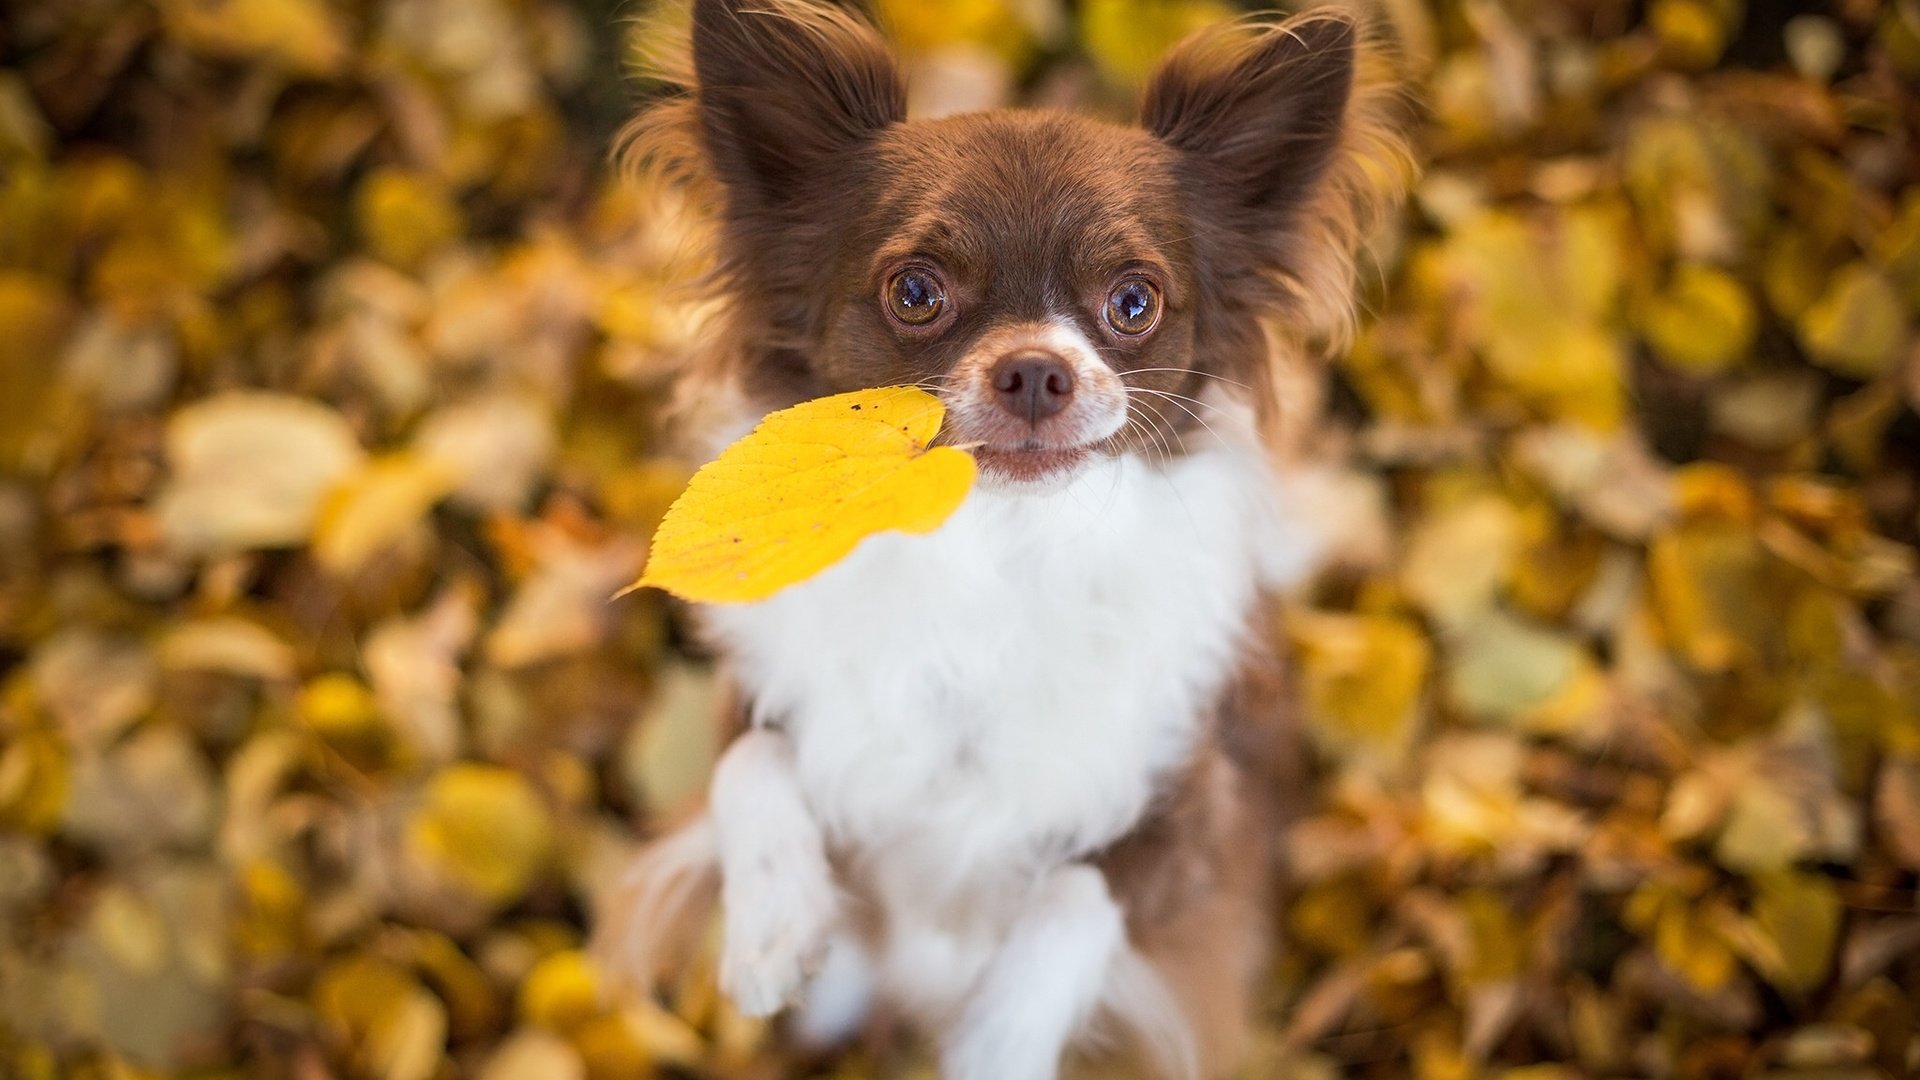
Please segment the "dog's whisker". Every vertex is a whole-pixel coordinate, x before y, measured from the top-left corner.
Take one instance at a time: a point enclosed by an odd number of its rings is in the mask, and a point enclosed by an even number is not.
[[[1127,409],[1127,419],[1122,431],[1131,432],[1140,451],[1152,460],[1151,454],[1155,448],[1155,442],[1159,438],[1157,433],[1150,434],[1145,424],[1142,423],[1142,415],[1137,415],[1133,410],[1133,404],[1129,403]],[[1162,442],[1159,449],[1165,456],[1166,450]],[[1163,457],[1163,461],[1171,460]]]
[[[1163,464],[1170,464],[1175,455],[1172,447],[1161,432],[1173,435],[1174,440],[1180,444],[1180,453],[1185,454],[1187,450],[1176,429],[1154,408],[1149,407],[1145,402],[1134,402],[1129,400],[1129,410],[1135,405],[1139,405],[1141,414],[1153,427],[1155,435],[1164,453]]]
[[[1247,384],[1236,381],[1214,373],[1193,369],[1170,367],[1152,367],[1123,370],[1116,370],[1115,374],[1124,382],[1127,377],[1141,374],[1169,372],[1212,379],[1240,389],[1251,391],[1253,388]]]
[[[1158,397],[1166,398],[1204,428],[1215,439],[1221,438],[1218,432],[1201,416],[1181,400],[1183,396],[1144,388],[1132,388],[1136,391]],[[1207,407],[1204,403],[1196,401],[1194,403]]]

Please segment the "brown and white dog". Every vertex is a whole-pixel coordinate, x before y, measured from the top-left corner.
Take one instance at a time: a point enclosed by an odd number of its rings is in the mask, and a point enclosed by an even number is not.
[[[1138,127],[1037,110],[908,120],[902,79],[882,39],[856,16],[812,0],[694,0],[690,86],[635,124],[642,155],[703,185],[717,209],[718,327],[686,386],[716,445],[776,407],[852,389],[917,383],[945,400],[948,441],[976,445],[982,481],[945,526],[929,536],[872,536],[841,564],[764,602],[702,610],[702,625],[726,660],[744,718],[713,779],[706,814],[646,853],[601,935],[633,972],[650,977],[665,947],[717,883],[723,911],[720,984],[743,1013],[765,1016],[794,1005],[797,1033],[819,1043],[848,1036],[875,1007],[906,1016],[936,1039],[948,1080],[1042,1080],[1103,1027],[1129,1033],[1167,1076],[1216,1075],[1236,1062],[1267,935],[1276,751],[1287,708],[1257,618],[1265,592],[1298,580],[1315,556],[1315,530],[1278,481],[1267,436],[1280,409],[1275,354],[1308,339],[1337,336],[1350,316],[1354,250],[1391,199],[1397,144],[1359,64],[1356,24],[1336,14],[1228,25],[1182,44],[1150,81]]]

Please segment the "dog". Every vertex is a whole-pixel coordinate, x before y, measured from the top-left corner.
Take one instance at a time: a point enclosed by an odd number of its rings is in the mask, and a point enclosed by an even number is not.
[[[947,1080],[1045,1080],[1075,1051],[1124,1038],[1163,1076],[1220,1076],[1239,1060],[1266,951],[1290,712],[1283,670],[1262,627],[1265,598],[1309,572],[1318,544],[1311,516],[1290,498],[1272,449],[1286,404],[1278,358],[1339,341],[1352,320],[1355,253],[1397,197],[1392,90],[1362,76],[1366,36],[1351,17],[1326,13],[1225,25],[1176,46],[1148,83],[1137,125],[1020,109],[910,120],[900,71],[879,33],[852,12],[813,0],[693,0],[688,85],[634,123],[634,154],[701,193],[712,204],[715,322],[681,386],[695,435],[720,446],[773,409],[856,388],[920,385],[945,402],[944,441],[973,448],[980,481],[951,519],[930,536],[873,535],[841,563],[764,601],[698,611],[736,699],[734,735],[716,767],[704,814],[647,849],[599,933],[616,966],[650,979],[718,892],[721,989],[744,1015],[788,1010],[801,1040],[832,1045],[884,1010],[930,1035]]]

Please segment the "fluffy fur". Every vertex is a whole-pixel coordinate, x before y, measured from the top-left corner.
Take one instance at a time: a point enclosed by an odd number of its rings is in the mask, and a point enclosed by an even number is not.
[[[750,1015],[798,1004],[797,1033],[816,1042],[845,1037],[876,1004],[905,1014],[936,1037],[949,1080],[1046,1080],[1069,1048],[1119,1028],[1173,1077],[1218,1074],[1235,1061],[1261,952],[1285,699],[1257,622],[1263,593],[1299,579],[1316,545],[1275,470],[1276,355],[1337,341],[1350,314],[1355,247],[1394,189],[1380,165],[1397,155],[1353,22],[1334,16],[1228,26],[1178,48],[1149,86],[1140,128],[1047,113],[998,113],[910,122],[898,73],[877,34],[843,10],[800,0],[696,0],[689,92],[636,122],[633,154],[705,194],[714,209],[716,341],[684,378],[691,426],[713,446],[768,410],[839,389],[919,382],[948,400],[950,438],[979,445],[984,481],[943,528],[928,536],[875,535],[830,570],[762,602],[701,611],[703,628],[725,657],[748,723],[717,769],[706,815],[649,851],[606,921],[605,939],[644,978],[717,886],[723,911],[722,988]],[[925,324],[888,315],[889,289],[910,273],[942,298]],[[1107,307],[1124,287],[1152,295],[1151,329],[1124,330]],[[1053,396],[1036,409],[1036,371]]]

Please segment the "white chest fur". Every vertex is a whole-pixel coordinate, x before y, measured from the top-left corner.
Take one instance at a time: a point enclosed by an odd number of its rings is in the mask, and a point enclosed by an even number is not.
[[[1131,455],[1099,462],[1064,487],[1042,494],[977,490],[943,528],[928,536],[885,534],[870,538],[840,565],[763,603],[710,610],[710,625],[728,649],[759,719],[788,728],[803,789],[830,842],[891,878],[890,869],[919,883],[917,891],[951,896],[1006,883],[1006,875],[1075,857],[1117,838],[1142,814],[1157,775],[1181,762],[1232,666],[1261,575],[1277,544],[1272,477],[1252,447],[1218,445],[1160,468]]]

